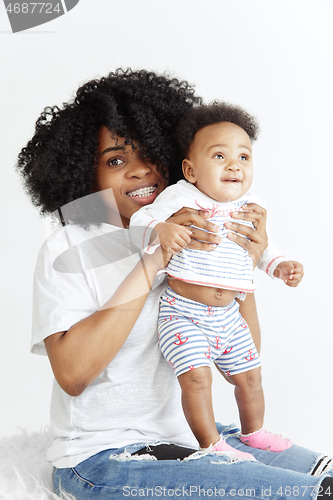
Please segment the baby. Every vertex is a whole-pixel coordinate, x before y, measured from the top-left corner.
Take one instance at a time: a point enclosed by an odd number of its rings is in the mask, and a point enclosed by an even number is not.
[[[264,412],[264,397],[261,382],[260,358],[245,320],[240,316],[238,299],[244,300],[246,293],[253,292],[253,261],[248,252],[228,238],[226,226],[236,212],[244,211],[250,203],[263,203],[248,192],[253,180],[252,143],[257,137],[258,127],[256,120],[241,108],[226,103],[215,103],[191,109],[182,120],[178,129],[179,140],[183,147],[185,159],[181,162],[185,179],[169,187],[160,194],[153,204],[142,208],[131,217],[131,233],[135,243],[149,253],[154,251],[157,245],[150,241],[152,227],[156,230],[161,247],[173,256],[165,270],[168,275],[168,287],[161,298],[158,325],[161,350],[175,372],[181,386],[183,409],[188,422],[202,449],[213,451],[234,451],[240,457],[253,458],[250,454],[241,452],[229,446],[219,435],[216,429],[212,406],[210,360],[214,361],[218,368],[235,387],[235,397],[238,405],[242,433],[240,437],[241,441],[252,447],[279,452],[291,447],[292,443],[289,439],[268,432],[263,428]],[[164,221],[183,206],[208,211],[209,221],[218,225],[224,240],[211,252],[186,249],[191,229]],[[303,266],[297,262],[286,260],[270,242],[257,266],[272,276],[281,278],[289,286],[297,286],[303,277]],[[144,233],[138,231],[137,227],[145,227]],[[253,225],[244,220],[244,224]]]

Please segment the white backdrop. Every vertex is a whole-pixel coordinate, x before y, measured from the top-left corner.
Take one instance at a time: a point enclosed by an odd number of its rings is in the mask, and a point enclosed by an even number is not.
[[[3,4],[0,5],[1,80],[0,102],[2,156],[0,198],[2,218],[1,271],[1,356],[0,369],[1,391],[0,435],[11,435],[20,427],[38,429],[47,424],[52,377],[47,359],[29,354],[33,271],[37,252],[44,239],[44,225],[24,194],[14,167],[17,154],[34,132],[34,123],[43,107],[68,101],[80,83],[120,67],[145,68],[161,72],[165,71],[196,84],[198,93],[207,101],[217,98],[240,104],[259,117],[262,132],[254,150],[255,178],[253,190],[268,203],[270,235],[289,257],[303,262],[306,275],[297,290],[275,283],[261,273],[256,275],[259,286],[256,294],[263,338],[262,349],[264,386],[266,397],[266,427],[289,437],[301,445],[333,455],[332,341],[331,306],[332,269],[330,265],[332,161],[332,59],[333,37],[331,25],[333,13],[332,0],[185,0],[94,0],[80,0],[79,4],[65,16],[26,32],[12,34]],[[221,422],[239,422],[232,389],[216,372],[214,379],[214,397],[216,417]]]

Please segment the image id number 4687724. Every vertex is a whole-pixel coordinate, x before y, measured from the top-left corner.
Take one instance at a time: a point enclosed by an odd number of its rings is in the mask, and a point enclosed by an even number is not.
[[[59,14],[62,12],[62,8],[58,2],[55,6],[51,3],[40,3],[31,2],[27,3],[9,3],[7,7],[6,6],[6,11],[11,14],[12,13],[19,14],[17,13],[26,14],[40,13],[49,14],[57,13]]]
[[[317,486],[292,486],[294,487],[288,486],[281,487],[277,490],[277,495],[284,496],[289,496],[293,497],[304,496],[309,488],[314,490]],[[323,486],[319,486],[318,491],[318,497],[324,496],[331,496],[333,493],[331,490],[330,486],[329,486],[324,490]]]

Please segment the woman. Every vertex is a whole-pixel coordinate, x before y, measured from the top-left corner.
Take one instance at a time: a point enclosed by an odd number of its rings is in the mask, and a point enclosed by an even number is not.
[[[130,241],[127,230],[130,217],[141,206],[152,202],[168,183],[177,181],[180,175],[179,154],[172,134],[180,117],[188,108],[201,102],[188,83],[142,71],[136,72],[119,70],[100,80],[88,82],[79,89],[73,103],[45,110],[37,122],[35,136],[21,152],[18,164],[33,202],[45,213],[54,213],[60,220],[64,228],[55,231],[41,249],[36,266],[34,298],[33,352],[48,354],[55,377],[51,407],[51,427],[54,440],[47,457],[54,465],[53,481],[56,493],[62,489],[79,499],[156,495],[200,497],[209,490],[234,496],[273,495],[289,497],[289,486],[307,498],[333,480],[307,474],[326,467],[330,460],[295,446],[280,454],[257,450],[252,451],[258,461],[240,461],[229,455],[192,455],[198,446],[189,430],[181,410],[179,389],[170,368],[158,349],[156,327],[159,297],[165,287],[159,273],[170,255],[139,256]],[[239,233],[228,236],[248,249],[256,264],[266,246],[265,211],[253,204],[252,211],[240,217],[253,221],[255,229],[242,225],[232,227]],[[195,226],[209,231],[193,230],[191,247],[210,250],[220,241],[204,214],[184,209],[170,218],[176,223]],[[240,310],[247,321],[259,348],[260,334],[253,296],[249,295]],[[219,426],[231,445],[246,452],[246,447],[234,436],[236,428]]]

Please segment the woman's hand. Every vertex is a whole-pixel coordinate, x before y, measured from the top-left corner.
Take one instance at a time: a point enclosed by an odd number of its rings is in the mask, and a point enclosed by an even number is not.
[[[240,212],[232,212],[232,218],[253,222],[254,228],[243,224],[226,222],[225,227],[231,231],[227,236],[230,240],[235,242],[247,251],[253,260],[255,267],[258,263],[262,255],[268,244],[268,240],[266,230],[266,221],[267,213],[265,209],[254,203],[248,203],[250,204],[243,205]]]
[[[218,233],[219,227],[211,222],[207,221],[209,214],[202,210],[197,210],[190,208],[184,207],[169,218],[166,222],[169,222],[185,226],[189,226],[194,225],[196,228],[191,227],[191,233],[190,235],[191,241],[186,248],[211,251],[222,241],[222,238],[216,234],[211,233]]]
[[[267,213],[265,209],[254,203],[250,203],[241,207],[242,211],[231,214],[234,219],[246,220],[253,223],[254,228],[240,223],[225,223],[226,228],[231,230],[228,234],[228,238],[241,246],[248,251],[256,267],[262,255],[268,244],[268,240],[266,230],[266,219]],[[219,230],[218,226],[206,220],[210,215],[206,212],[184,207],[168,219],[167,222],[188,226],[193,225],[201,229],[191,228],[191,243],[187,244],[187,248],[212,251],[223,239],[217,234]]]

